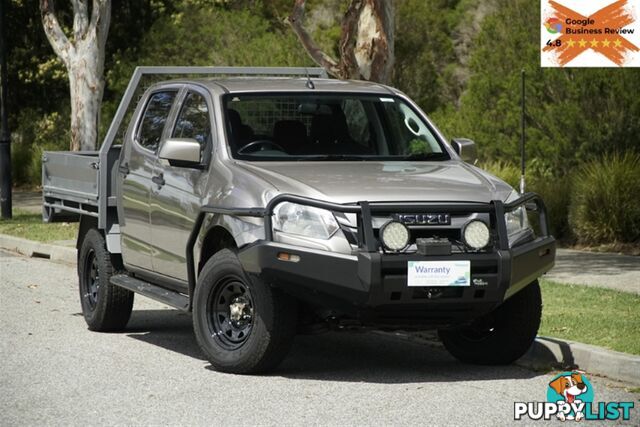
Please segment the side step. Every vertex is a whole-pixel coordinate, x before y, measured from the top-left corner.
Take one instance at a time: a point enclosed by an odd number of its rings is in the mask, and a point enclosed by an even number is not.
[[[189,299],[187,296],[174,291],[168,290],[159,286],[131,277],[125,274],[117,274],[110,277],[110,282],[115,285],[143,295],[155,300],[166,304],[183,311],[189,311]]]

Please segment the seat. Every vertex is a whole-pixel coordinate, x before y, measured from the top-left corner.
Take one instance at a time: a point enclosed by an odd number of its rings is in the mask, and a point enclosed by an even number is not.
[[[283,120],[275,122],[273,130],[273,141],[279,145],[289,154],[298,154],[303,152],[307,144],[307,130],[305,125],[301,121],[293,120]]]
[[[371,150],[353,140],[350,134],[346,118],[341,112],[334,112],[334,115],[317,115],[313,117],[311,124],[309,154],[372,154]]]
[[[243,124],[240,114],[236,110],[229,108],[227,111],[231,128],[232,135],[234,138],[237,145],[241,146],[249,142],[253,139],[254,133],[250,126]]]
[[[346,120],[343,115],[337,115],[316,115],[312,118],[310,136],[311,149],[314,154],[341,154],[347,144],[351,144],[351,138],[348,132]]]

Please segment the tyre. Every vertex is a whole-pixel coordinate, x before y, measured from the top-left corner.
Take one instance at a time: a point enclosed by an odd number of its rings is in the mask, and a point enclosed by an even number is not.
[[[79,289],[83,315],[90,330],[105,332],[116,331],[124,329],[130,317],[132,311],[134,295],[131,291],[112,285],[109,281],[114,272],[111,257],[107,250],[103,236],[97,229],[91,229],[86,234],[79,252],[78,263]]]
[[[235,253],[227,249],[218,252],[207,261],[198,278],[193,305],[193,320],[195,336],[201,348],[215,370],[239,374],[263,373],[275,368],[287,354],[295,335],[297,319],[297,308],[295,299],[256,279],[251,280],[244,271]]]
[[[439,335],[445,347],[451,354],[462,362],[487,365],[495,365],[510,364],[525,354],[532,344],[537,334],[541,319],[542,304],[539,284],[536,280],[514,295],[495,310],[479,319],[469,326],[439,330]]]

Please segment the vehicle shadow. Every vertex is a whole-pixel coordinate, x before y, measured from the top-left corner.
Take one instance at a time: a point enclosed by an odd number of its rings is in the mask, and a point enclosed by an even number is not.
[[[316,335],[297,335],[290,353],[278,368],[269,375],[284,378],[329,381],[379,383],[400,383],[478,381],[509,379],[524,379],[537,376],[536,372],[513,365],[494,367],[467,365],[459,362],[437,345],[427,345],[386,334],[371,332],[340,331]],[[206,360],[198,346],[192,328],[190,315],[172,310],[136,310],[132,315],[127,331],[129,337],[201,360]]]

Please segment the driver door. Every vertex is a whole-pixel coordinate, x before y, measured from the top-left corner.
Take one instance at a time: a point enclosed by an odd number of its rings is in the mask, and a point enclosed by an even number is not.
[[[158,159],[155,175],[162,177],[161,184],[152,184],[150,209],[153,249],[152,261],[154,272],[179,281],[183,283],[187,283],[186,252],[187,242],[192,231],[206,192],[209,177],[208,168],[213,153],[212,116],[211,118],[212,105],[207,93],[191,86],[185,93],[174,124],[169,133],[169,138],[186,138],[196,140],[201,146],[200,165],[195,167],[171,166],[166,160]]]

